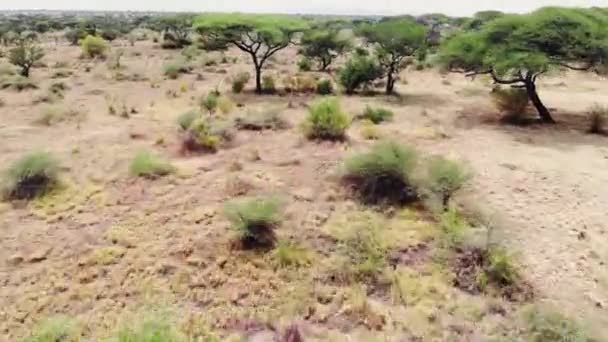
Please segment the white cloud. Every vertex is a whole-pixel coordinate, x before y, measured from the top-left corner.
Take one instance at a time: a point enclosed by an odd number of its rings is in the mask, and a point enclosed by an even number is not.
[[[178,10],[191,11],[231,11],[254,12],[309,13],[332,14],[415,14],[439,12],[454,15],[469,15],[479,10],[494,9],[510,12],[526,12],[542,6],[554,5],[559,6],[599,6],[608,7],[608,0],[488,0],[466,1],[444,0],[379,0],[373,1],[363,0],[266,0],[153,0],[12,0],[0,0],[0,9],[58,9],[63,10],[70,9],[87,10],[139,10],[172,11]]]

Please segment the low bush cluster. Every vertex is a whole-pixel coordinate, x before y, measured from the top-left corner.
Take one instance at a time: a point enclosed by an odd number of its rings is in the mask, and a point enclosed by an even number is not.
[[[34,152],[24,156],[8,168],[5,172],[2,187],[2,196],[8,199],[32,199],[42,195],[51,190],[59,184],[59,163],[53,156],[45,152]]]
[[[329,140],[342,140],[346,138],[346,130],[350,125],[351,121],[348,115],[342,111],[340,103],[337,98],[327,98],[312,105],[309,110],[309,113],[302,126],[305,136],[310,139]]]
[[[201,118],[193,121],[188,129],[184,133],[182,141],[182,152],[198,152],[200,151],[215,152],[224,144],[229,142],[234,138],[233,123],[228,121],[205,119]]]
[[[249,81],[251,76],[250,73],[246,72],[241,72],[234,76],[232,80],[232,89],[233,93],[237,94],[242,92]]]
[[[105,58],[109,47],[107,43],[103,38],[91,35],[89,35],[81,41],[81,45],[83,56],[89,58],[94,58],[98,57]]]
[[[149,152],[139,152],[133,160],[130,166],[130,174],[136,177],[155,178],[167,175],[175,171],[175,169],[169,162],[158,157],[154,155]]]
[[[354,94],[356,90],[362,87],[367,88],[372,82],[381,77],[383,74],[382,68],[378,65],[375,59],[371,57],[356,55],[349,60],[339,73],[339,82],[344,87],[346,94]]]
[[[515,121],[521,120],[525,114],[527,108],[529,104],[529,98],[525,89],[515,88],[502,88],[498,87],[493,89],[491,93],[492,100],[497,109],[504,115],[505,120],[511,121],[514,123],[518,123]]]
[[[224,212],[232,227],[237,233],[243,248],[268,248],[274,246],[276,239],[275,228],[281,223],[281,201],[276,198],[268,197],[255,197],[251,198],[243,198],[234,200],[226,204]]]
[[[330,95],[334,93],[332,81],[327,79],[322,79],[317,82],[316,86],[316,90],[319,95]]]
[[[368,120],[376,124],[381,123],[385,121],[390,121],[394,118],[394,113],[388,109],[382,108],[374,108],[368,105],[365,110],[362,114],[358,116],[359,119]]]
[[[236,118],[235,121],[237,128],[245,130],[255,130],[278,129],[287,128],[287,122],[283,119],[281,115],[281,111],[276,109],[268,109],[261,111],[253,111],[241,116]]]

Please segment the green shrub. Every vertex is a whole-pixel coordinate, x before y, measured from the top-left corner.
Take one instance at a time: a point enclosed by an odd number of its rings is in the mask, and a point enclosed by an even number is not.
[[[493,89],[491,93],[492,100],[497,109],[507,117],[520,118],[524,114],[529,104],[529,98],[525,89],[515,88],[502,88],[498,87]]]
[[[256,197],[254,198],[245,198],[234,200],[226,204],[225,209],[225,214],[242,243],[244,248],[267,247],[271,247],[275,244],[276,238],[275,229],[281,222],[281,202],[275,198]]]
[[[181,74],[189,72],[189,69],[184,62],[178,59],[174,61],[167,64],[163,67],[163,71],[164,75],[171,79],[177,79]]]
[[[202,119],[198,119],[192,122],[182,141],[182,152],[193,151],[201,151],[214,152],[218,150],[221,145],[232,140],[234,135],[232,122],[226,121],[214,121]]]
[[[505,250],[494,248],[488,251],[487,260],[484,269],[484,276],[481,278],[490,283],[495,284],[502,287],[516,284],[520,281],[520,276],[517,269],[510,256]]]
[[[588,113],[589,123],[589,128],[588,132],[594,134],[608,134],[608,107],[601,106],[596,104],[590,109]]]
[[[239,73],[233,78],[232,83],[232,89],[233,93],[241,93],[245,87],[245,85],[249,82],[251,75],[247,72],[243,72]]]
[[[300,71],[305,72],[311,71],[312,67],[312,63],[310,59],[308,58],[303,58],[298,61],[298,67]]]
[[[25,341],[32,342],[58,342],[56,341],[74,342],[79,341],[81,332],[77,324],[72,320],[66,317],[59,316],[41,322],[34,330],[30,337]]]
[[[249,112],[245,115],[236,118],[235,123],[238,129],[249,130],[281,129],[287,127],[287,123],[283,119],[279,110],[273,109],[269,109],[261,111],[253,112]]]
[[[429,159],[427,166],[427,173],[425,181],[427,189],[440,200],[444,210],[447,210],[449,206],[449,202],[455,192],[457,192],[471,177],[471,175],[465,167],[459,163],[440,156]]]
[[[295,244],[282,241],[280,241],[277,246],[274,254],[278,264],[281,267],[301,267],[310,265],[311,261],[310,253],[306,249]]]
[[[264,75],[262,79],[262,92],[266,94],[272,94],[276,93],[276,89],[275,80],[273,76],[271,75]]]
[[[202,53],[202,51],[195,45],[191,45],[186,47],[181,51],[181,55],[185,57],[188,60],[193,60],[199,57]]]
[[[136,155],[130,166],[130,173],[132,176],[150,178],[156,178],[160,176],[164,176],[174,172],[175,168],[168,162],[148,152],[141,152]]]
[[[412,181],[412,177],[417,161],[417,153],[411,148],[403,146],[391,141],[383,141],[375,144],[370,151],[353,156],[344,163],[344,169],[343,178],[344,182],[357,192],[362,200],[367,203],[388,203],[401,204],[418,199],[417,190]]]
[[[2,194],[9,199],[31,199],[42,195],[56,187],[59,183],[58,177],[59,173],[59,164],[49,153],[43,152],[33,152],[20,159],[5,171],[3,188]]]
[[[323,95],[329,95],[333,93],[333,85],[331,81],[332,80],[324,79],[323,80],[319,80],[316,85],[316,90],[318,94]]]
[[[117,342],[183,342],[189,340],[177,329],[177,325],[161,315],[150,315],[137,321],[124,326],[117,332]]]
[[[383,76],[382,68],[378,64],[376,60],[371,57],[367,57],[356,55],[355,57],[351,58],[339,72],[339,82],[344,87],[346,94],[352,94],[361,87],[367,87],[375,80]]]
[[[182,114],[178,117],[177,122],[181,129],[185,131],[189,129],[194,121],[200,117],[200,113],[194,110],[192,110]]]
[[[569,342],[594,342],[577,323],[558,313],[548,312],[537,307],[532,307],[524,312],[524,320],[527,326],[526,332],[528,336],[528,341],[539,342],[548,342],[552,341]]]
[[[374,108],[368,105],[365,110],[364,113],[358,116],[359,119],[369,120],[375,124],[378,124],[385,121],[390,121],[394,118],[394,113],[388,109],[382,108]]]
[[[376,140],[381,139],[382,135],[377,126],[372,122],[368,120],[365,120],[360,130],[361,135],[364,139],[369,140]]]
[[[310,139],[333,140],[343,140],[346,136],[346,131],[350,124],[350,118],[342,110],[338,98],[329,98],[320,101],[314,104],[310,107],[308,115],[302,126],[306,137]]]
[[[105,57],[109,47],[107,43],[103,38],[95,36],[89,35],[81,41],[81,45],[82,51],[84,56],[90,58],[101,57]]]
[[[212,113],[215,111],[218,105],[219,96],[217,92],[213,92],[208,93],[207,96],[203,97],[201,101],[201,107]]]

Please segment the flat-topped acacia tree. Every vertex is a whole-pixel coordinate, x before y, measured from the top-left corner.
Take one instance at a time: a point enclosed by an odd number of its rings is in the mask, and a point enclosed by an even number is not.
[[[425,46],[427,35],[427,29],[422,25],[408,19],[385,20],[377,23],[363,25],[359,28],[357,33],[364,38],[367,42],[375,47],[378,60],[383,69],[387,79],[386,86],[386,94],[392,94],[394,90],[395,76],[404,66],[402,62],[405,57],[412,56]]]
[[[308,26],[306,21],[295,17],[275,15],[218,14],[208,14],[197,17],[194,26],[195,30],[205,38],[217,41],[221,41],[234,46],[250,55],[254,64],[256,79],[256,93],[262,93],[262,72],[265,62],[273,55],[293,43],[294,35],[305,30]]]
[[[608,42],[605,28],[608,23],[608,16],[603,13],[585,9],[571,9],[551,7],[541,9],[526,15],[507,15],[489,22],[478,31],[458,33],[444,45],[440,52],[440,59],[447,68],[452,71],[465,72],[469,75],[486,74],[490,75],[495,83],[526,89],[529,99],[539,114],[541,122],[548,123],[555,122],[549,111],[542,102],[537,91],[537,81],[539,77],[553,71],[568,69],[579,70],[590,70],[595,66],[606,61],[608,54]]]

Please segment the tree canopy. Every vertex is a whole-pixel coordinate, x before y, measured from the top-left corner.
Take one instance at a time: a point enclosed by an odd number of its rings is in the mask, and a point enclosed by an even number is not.
[[[334,29],[313,29],[305,33],[301,39],[302,51],[303,55],[316,61],[320,71],[326,71],[336,57],[344,53],[352,47],[352,42],[348,39],[340,36],[339,31]]]
[[[605,62],[608,52],[608,36],[605,30],[608,16],[588,9],[571,9],[551,7],[542,9],[525,15],[507,15],[489,22],[480,31],[464,32],[453,37],[442,47],[441,60],[449,69],[467,72],[471,75],[483,73],[491,75],[495,83],[526,88],[529,97],[544,122],[554,122],[548,110],[541,101],[536,90],[536,81],[538,77],[551,71],[565,68],[577,70],[589,70],[598,64]]]
[[[194,25],[196,31],[203,37],[233,45],[251,56],[255,68],[256,80],[256,92],[262,93],[261,75],[265,62],[273,55],[291,44],[296,33],[306,30],[308,26],[307,22],[299,18],[279,15],[257,15],[235,14],[207,14],[197,18]]]
[[[389,94],[393,92],[395,80],[395,73],[399,72],[403,66],[402,62],[405,57],[412,56],[425,46],[428,31],[425,27],[413,21],[406,19],[400,19],[396,20],[385,21],[375,24],[362,25],[357,32],[369,43],[375,47],[377,56],[380,64],[383,68],[387,78],[386,93]]]

